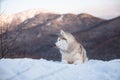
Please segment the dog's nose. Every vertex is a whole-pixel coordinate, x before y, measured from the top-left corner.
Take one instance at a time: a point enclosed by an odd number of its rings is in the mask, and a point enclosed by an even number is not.
[[[54,47],[57,49],[58,48],[55,42]]]
[[[57,44],[53,44],[54,48],[56,45]]]

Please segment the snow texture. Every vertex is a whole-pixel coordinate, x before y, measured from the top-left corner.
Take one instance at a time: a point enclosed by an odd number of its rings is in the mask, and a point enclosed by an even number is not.
[[[51,22],[47,23],[47,26],[50,26],[51,24]]]
[[[62,15],[56,20],[58,21],[62,21],[64,17],[64,15]]]
[[[117,59],[109,61],[93,60],[89,60],[87,63],[83,64],[76,65],[72,64],[65,64],[60,62],[54,61],[48,61],[44,59],[36,60],[38,59],[31,59],[26,58],[22,59],[1,59],[0,62],[0,80],[120,80],[120,59]]]

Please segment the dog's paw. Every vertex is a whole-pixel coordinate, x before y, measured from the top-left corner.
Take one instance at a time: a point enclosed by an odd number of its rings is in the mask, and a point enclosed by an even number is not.
[[[75,65],[84,63],[80,60],[76,60],[74,63]]]
[[[65,60],[62,60],[62,63],[67,64],[69,63]]]

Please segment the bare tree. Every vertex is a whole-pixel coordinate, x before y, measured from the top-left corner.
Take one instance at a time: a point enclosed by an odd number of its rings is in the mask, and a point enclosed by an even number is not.
[[[0,20],[0,48],[1,58],[3,58],[8,51],[8,43],[7,39],[8,35],[9,24],[5,24],[4,21]],[[2,16],[0,13],[0,18]]]
[[[2,19],[2,16],[4,12],[5,8],[4,10],[2,10],[2,6],[1,6],[3,1],[6,1],[4,0],[0,0],[0,55],[1,53],[0,58],[3,58],[5,54],[6,54],[8,50],[7,43],[5,42],[8,42],[4,39],[6,39],[8,34],[7,34],[9,26],[7,23],[6,25]]]
[[[9,50],[13,45],[14,43],[17,38],[18,34],[14,36],[16,37],[12,38],[9,38],[9,30],[12,25],[11,26],[12,22],[9,23],[7,22],[8,16],[4,16],[4,12],[7,10],[7,4],[6,7],[3,8],[2,6],[2,2],[7,1],[8,0],[0,0],[0,58],[6,57],[5,56],[8,52],[9,54]],[[2,18],[4,17],[5,19]]]
[[[10,54],[10,50],[12,50],[14,48],[15,44],[15,43],[17,40],[19,36],[22,31],[22,26],[24,26],[24,24],[21,24],[17,25],[14,23],[18,23],[16,22],[20,20],[16,19],[18,20],[13,20],[9,22],[8,20],[8,23],[6,19],[8,19],[8,17],[5,18],[5,22],[4,19],[2,21],[2,14],[0,14],[0,19],[1,17],[0,22],[0,58],[2,58],[6,56],[6,54]],[[15,35],[14,32],[14,28],[12,27],[17,26],[18,27],[15,31]]]

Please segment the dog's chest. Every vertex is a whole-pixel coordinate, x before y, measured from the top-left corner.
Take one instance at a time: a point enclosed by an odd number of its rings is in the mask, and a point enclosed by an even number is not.
[[[63,56],[62,57],[66,60],[70,62],[73,62],[78,58],[79,54],[75,53],[65,53],[61,55]]]
[[[69,60],[71,60],[74,56],[74,55],[69,53],[65,53],[63,54],[64,58],[65,58]]]

